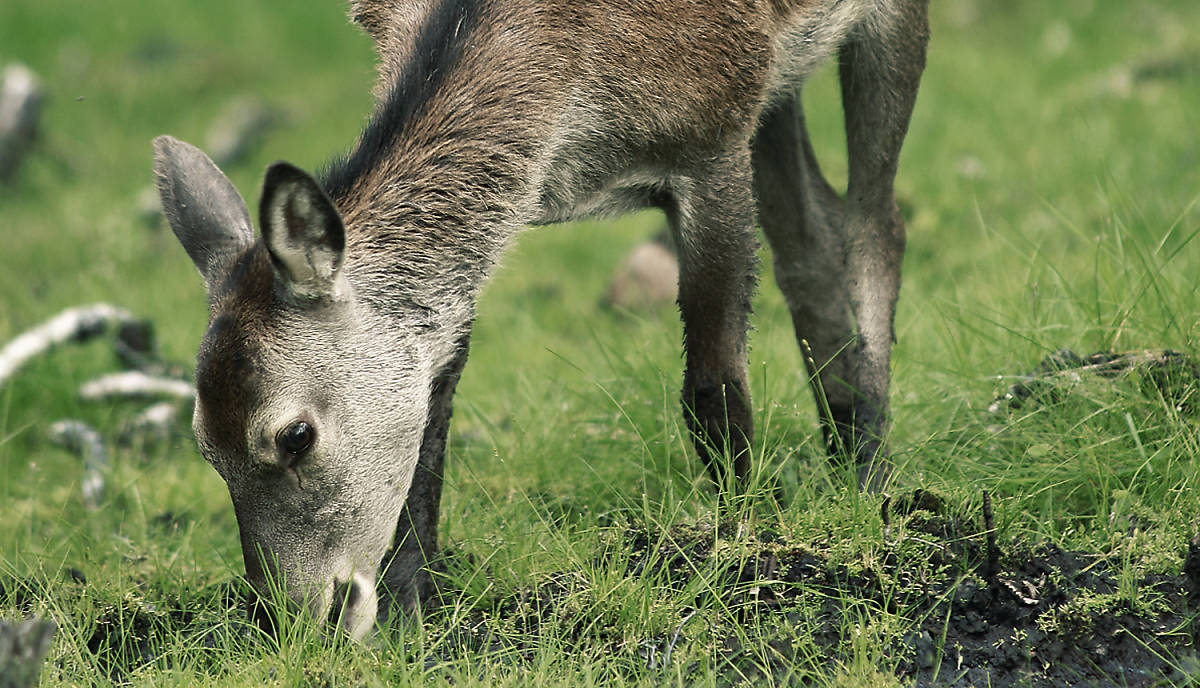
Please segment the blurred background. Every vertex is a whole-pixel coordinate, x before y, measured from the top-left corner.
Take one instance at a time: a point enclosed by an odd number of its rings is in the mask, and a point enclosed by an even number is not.
[[[1055,488],[1076,470],[1068,462],[1030,486],[1016,478],[1008,455],[993,460],[938,444],[973,422],[1005,385],[996,376],[1026,372],[1053,350],[1200,350],[1200,4],[1192,0],[951,1],[933,4],[934,41],[896,187],[910,229],[894,366],[895,439],[900,482],[966,491],[964,477],[1022,501],[1009,518],[1036,511],[1037,520],[1011,527],[1066,538],[1071,525],[1054,517],[1079,485]],[[351,145],[372,108],[373,50],[338,0],[281,3],[244,0],[197,2],[6,0],[0,6],[0,69],[20,62],[35,76],[43,95],[35,133],[0,184],[0,345],[66,307],[111,302],[154,324],[158,354],[186,378],[207,317],[203,284],[156,208],[151,171],[151,139],[166,132],[209,150],[255,209],[264,166],[281,158],[311,170]],[[527,232],[485,294],[452,432],[444,533],[466,547],[508,538],[516,561],[535,548],[511,522],[527,509],[585,519],[636,502],[673,503],[670,495],[704,493],[704,473],[685,445],[677,415],[680,328],[672,304],[613,306],[604,301],[622,257],[657,231],[662,218],[647,212],[616,222],[588,222]],[[115,567],[139,557],[186,580],[215,580],[241,568],[233,516],[220,478],[197,457],[184,417],[165,442],[121,444],[118,432],[142,407],[81,401],[79,384],[121,365],[104,337],[40,356],[0,387],[0,558],[9,572],[71,566]],[[783,486],[794,493],[825,465],[798,349],[764,252],[764,274],[753,323],[752,376],[766,458],[780,461]],[[99,517],[86,517],[79,500],[81,461],[46,438],[53,421],[81,417],[114,444],[106,506]],[[835,187],[843,187],[846,167],[835,71],[827,66],[806,89],[805,100],[818,156]]]

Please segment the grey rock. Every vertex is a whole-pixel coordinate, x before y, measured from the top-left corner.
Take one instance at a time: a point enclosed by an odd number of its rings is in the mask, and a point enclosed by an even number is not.
[[[643,310],[674,302],[677,296],[679,269],[677,258],[664,231],[654,239],[636,246],[623,260],[615,272],[603,301],[606,306],[632,310]]]

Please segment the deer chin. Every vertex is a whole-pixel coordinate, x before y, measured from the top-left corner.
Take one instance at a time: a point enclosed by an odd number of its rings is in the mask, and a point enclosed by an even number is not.
[[[330,638],[341,636],[360,641],[369,636],[373,629],[377,618],[378,600],[375,581],[376,572],[345,567],[339,574],[312,581],[308,584],[298,584],[288,587],[285,600],[288,614],[302,614],[317,622],[325,622],[326,635]],[[278,637],[277,613],[265,601],[273,597],[267,592],[271,586],[262,581],[252,581],[252,595],[248,602],[248,610],[253,620],[268,634]]]
[[[300,581],[296,588],[288,591],[289,597],[303,606],[314,621],[325,624],[326,631],[335,636],[340,634],[355,640],[362,640],[372,632],[377,619],[379,602],[377,590],[380,563],[387,546],[387,541],[372,543],[371,554],[366,553],[367,548],[361,544],[334,556],[325,566],[318,566],[309,586]]]
[[[362,640],[372,631],[377,616],[378,602],[375,584],[376,572],[363,572],[353,571],[345,576],[335,576],[326,586],[320,600],[323,608],[314,610],[314,618],[327,618],[331,628],[344,634],[354,640]]]

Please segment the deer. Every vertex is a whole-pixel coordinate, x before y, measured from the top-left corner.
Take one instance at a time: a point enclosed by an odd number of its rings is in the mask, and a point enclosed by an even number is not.
[[[747,379],[749,313],[758,278],[756,225],[762,227],[806,362],[827,451],[856,470],[861,488],[879,490],[888,479],[889,369],[906,231],[892,189],[924,65],[929,32],[926,0],[350,0],[350,18],[370,35],[378,53],[377,105],[354,145],[313,175],[283,161],[266,168],[258,211],[259,235],[240,193],[203,151],[167,135],[154,140],[154,168],[165,217],[205,282],[210,316],[196,358],[193,428],[199,450],[228,486],[240,534],[247,581],[261,593],[280,580],[289,604],[355,639],[365,638],[392,613],[417,612],[432,596],[444,459],[455,388],[465,365],[479,291],[522,228],[648,208],[664,211],[680,263],[678,298],[685,356],[681,401],[687,432],[719,490],[736,490],[750,472],[754,421]],[[808,136],[800,96],[806,76],[837,56],[848,152],[848,181],[844,199],[823,176]]]

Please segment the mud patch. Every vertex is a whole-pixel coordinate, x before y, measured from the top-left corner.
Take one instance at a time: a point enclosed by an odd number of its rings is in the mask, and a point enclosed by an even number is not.
[[[178,592],[168,593],[144,583],[134,584],[120,599],[104,602],[97,599],[98,591],[89,587],[85,573],[74,568],[67,568],[55,579],[0,577],[0,608],[3,614],[32,615],[46,609],[89,609],[88,617],[71,622],[64,619],[62,633],[82,633],[78,640],[92,657],[95,667],[104,678],[117,684],[128,683],[144,667],[157,665],[162,667],[181,666],[192,668],[219,665],[219,650],[229,648],[237,642],[256,639],[259,633],[245,617],[245,596],[242,585],[235,581],[205,587],[181,599]],[[168,649],[182,646],[196,650],[187,657],[167,656]],[[72,661],[69,657],[56,660],[60,667]],[[0,675],[0,686],[5,685]]]
[[[431,640],[404,660],[424,664],[431,677],[443,666],[479,666],[482,673],[537,667],[548,644],[559,657],[602,656],[611,679],[640,680],[658,673],[698,680],[716,673],[719,685],[802,685],[828,681],[832,668],[863,662],[861,637],[870,637],[871,664],[914,686],[1144,686],[1185,684],[1200,668],[1194,642],[1200,587],[1200,538],[1192,542],[1181,571],[1134,577],[1128,561],[1040,544],[989,541],[988,520],[979,506],[956,508],[932,493],[918,490],[885,502],[883,536],[877,551],[849,562],[826,541],[800,541],[765,525],[692,523],[663,530],[638,526],[615,528],[591,565],[546,575],[534,583],[503,595],[453,588],[454,582],[487,578],[486,564],[451,548],[443,560],[446,604],[423,618]],[[67,569],[58,581],[36,585],[0,579],[0,597],[8,608],[33,613],[50,598],[59,609],[92,609],[86,622],[73,624],[102,676],[118,683],[131,681],[144,667],[219,667],[224,658],[254,645],[260,635],[244,615],[245,591],[235,583],[208,586],[185,597],[139,584],[118,600],[78,604],[89,588],[83,573]],[[644,621],[630,622],[631,611],[605,598],[624,587],[626,599],[661,598],[666,616],[652,625],[660,630],[641,638],[630,628],[646,628]],[[194,647],[187,658],[165,656],[165,650]],[[413,630],[399,623],[399,635]]]
[[[728,685],[807,683],[803,664],[812,672],[835,663],[849,664],[855,651],[852,633],[869,633],[874,625],[884,650],[877,663],[910,686],[1149,686],[1186,682],[1182,667],[1198,667],[1194,645],[1196,591],[1200,588],[1200,542],[1194,543],[1183,572],[1131,578],[1127,561],[1044,545],[1005,544],[991,551],[982,513],[976,519],[947,508],[937,496],[918,490],[887,505],[887,544],[877,566],[843,566],[819,546],[789,541],[773,531],[739,532],[738,526],[677,526],[667,531],[631,527],[617,538],[607,555],[626,557],[623,575],[679,595],[695,594],[673,630],[633,642],[580,600],[593,593],[580,573],[559,573],[470,613],[451,643],[461,650],[484,651],[516,664],[532,658],[544,635],[583,647],[602,646],[610,657],[624,657],[633,675],[679,661],[679,649],[689,644],[711,648],[719,674]],[[702,669],[693,652],[682,671],[699,676]],[[426,664],[450,659],[446,647]],[[759,630],[749,641],[746,628]]]
[[[1070,350],[1063,349],[1046,356],[1030,373],[1016,376],[1016,381],[989,406],[989,412],[997,414],[1013,409],[1056,404],[1071,393],[1071,389],[1089,378],[1108,379],[1127,377],[1132,379],[1141,393],[1150,399],[1161,399],[1181,414],[1188,415],[1194,413],[1200,391],[1200,364],[1186,355],[1169,349],[1126,352],[1099,351],[1083,357]]]
[[[172,666],[180,662],[189,667],[204,667],[206,659],[215,667],[219,662],[214,651],[229,645],[231,641],[255,637],[257,633],[245,616],[245,594],[235,581],[202,589],[196,599],[185,601],[173,596],[151,599],[152,590],[139,588],[127,594],[120,603],[101,606],[93,620],[92,630],[86,641],[87,650],[95,657],[96,665],[104,676],[116,682],[126,681],[142,667],[153,665]],[[161,655],[165,648],[180,644],[195,650],[188,658]]]

